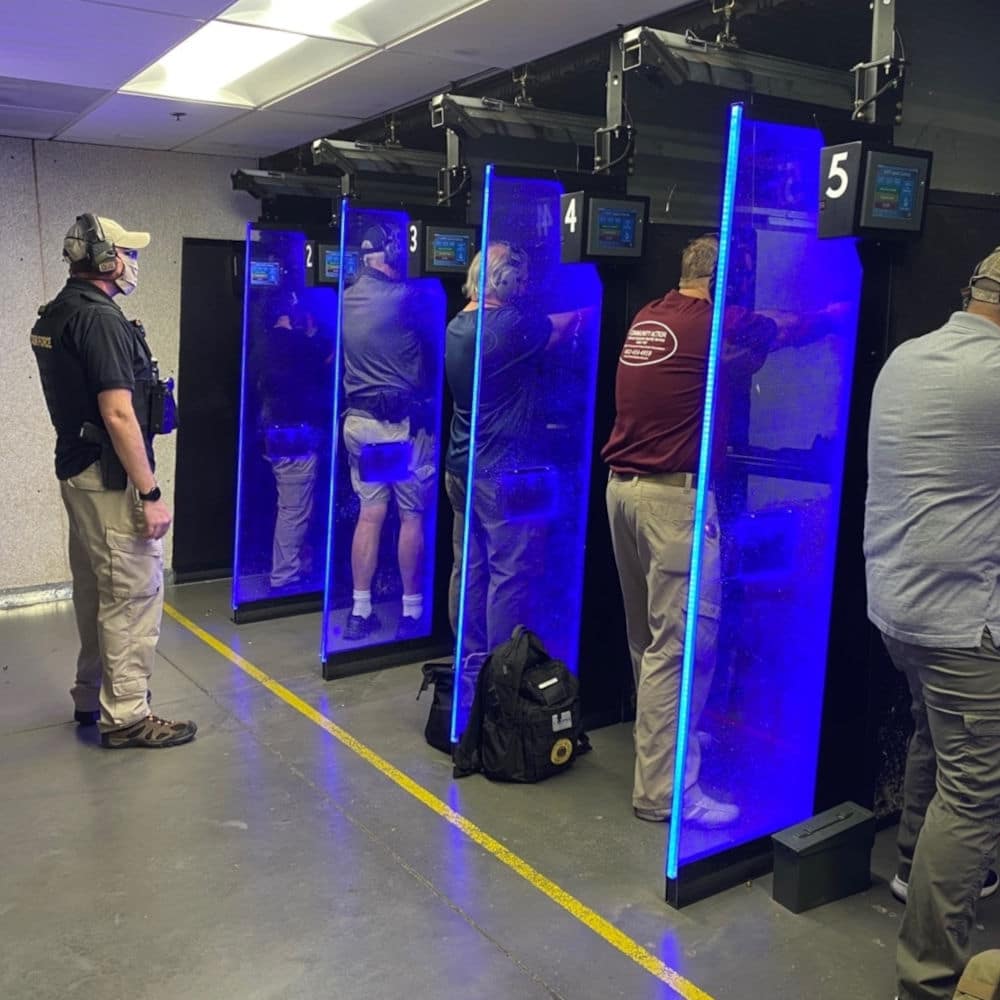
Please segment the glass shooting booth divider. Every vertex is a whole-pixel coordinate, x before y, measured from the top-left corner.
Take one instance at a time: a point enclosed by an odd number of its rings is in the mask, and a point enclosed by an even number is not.
[[[247,230],[242,363],[232,607],[237,623],[319,605],[323,579],[332,410],[334,345],[337,295],[334,287],[307,287],[306,269],[307,240],[302,232],[262,228],[250,224]]]
[[[667,899],[678,906],[724,886],[713,879],[724,866],[746,862],[754,850],[770,852],[770,835],[813,814],[847,427],[861,288],[861,268],[854,239],[817,239],[821,134],[813,129],[744,120],[741,105],[731,109],[713,325],[695,513],[672,808],[667,855]],[[706,794],[725,807],[713,811]]]
[[[319,280],[338,280],[339,290],[331,399],[333,412],[329,477],[321,658],[327,679],[378,665],[374,648],[407,642],[410,650],[432,637],[434,589],[446,300],[440,279],[407,276],[407,242],[411,221],[405,212],[360,207],[345,199],[342,205],[340,246],[320,249]],[[398,663],[407,659],[384,649]]]
[[[550,654],[577,669],[595,387],[602,292],[596,268],[590,264],[560,264],[560,183],[552,179],[505,176],[492,165],[486,167],[480,260],[468,306],[448,323],[445,370],[455,407],[445,468],[447,496],[453,508],[455,563],[448,607],[456,638],[452,739],[457,741],[466,726],[478,673],[487,653],[508,638],[517,624],[537,632]]]

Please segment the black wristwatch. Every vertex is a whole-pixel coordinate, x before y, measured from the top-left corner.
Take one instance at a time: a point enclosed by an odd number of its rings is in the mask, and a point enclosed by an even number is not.
[[[139,493],[138,495],[140,500],[144,502],[155,502],[161,500],[161,491],[159,485],[155,485],[148,493]]]

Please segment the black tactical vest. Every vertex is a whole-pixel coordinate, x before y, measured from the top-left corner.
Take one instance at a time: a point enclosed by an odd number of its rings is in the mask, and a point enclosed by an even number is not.
[[[56,452],[56,471],[58,478],[65,479],[78,474],[101,457],[101,445],[82,436],[85,425],[91,425],[106,433],[99,411],[96,388],[90,382],[76,339],[84,319],[95,310],[100,313],[100,322],[112,328],[124,325],[130,329],[134,342],[132,374],[134,380],[133,407],[147,443],[147,454],[153,463],[149,425],[150,403],[154,378],[152,358],[141,324],[129,321],[104,293],[83,280],[71,279],[56,298],[39,309],[39,317],[31,332],[31,344],[38,366],[42,388],[51,419],[57,433]]]

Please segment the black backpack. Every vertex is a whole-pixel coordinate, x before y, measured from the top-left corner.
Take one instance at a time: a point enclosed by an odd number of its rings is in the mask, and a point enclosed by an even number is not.
[[[539,781],[568,768],[577,755],[591,748],[582,728],[578,681],[561,661],[551,659],[537,635],[522,626],[517,626],[509,640],[496,648],[486,660],[477,678],[475,695],[467,726],[454,752],[454,777],[459,778],[479,771],[492,780],[530,783]]]

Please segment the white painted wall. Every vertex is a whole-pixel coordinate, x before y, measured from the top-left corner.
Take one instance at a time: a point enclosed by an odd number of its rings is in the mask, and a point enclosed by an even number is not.
[[[0,504],[0,592],[64,583],[70,576],[66,551],[66,525],[53,468],[54,433],[48,418],[28,337],[39,305],[55,296],[67,276],[61,257],[62,238],[77,214],[86,211],[113,218],[128,228],[149,230],[153,240],[140,259],[140,284],[133,296],[117,298],[128,317],[142,319],[163,375],[176,374],[179,344],[181,255],[183,237],[243,239],[247,219],[257,215],[257,204],[246,194],[231,191],[230,174],[234,169],[256,167],[254,161],[195,155],[0,137],[0,246],[4,247],[0,275]],[[157,439],[158,478],[168,502],[172,504],[175,456],[174,438]]]

